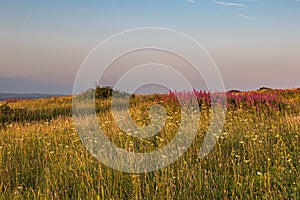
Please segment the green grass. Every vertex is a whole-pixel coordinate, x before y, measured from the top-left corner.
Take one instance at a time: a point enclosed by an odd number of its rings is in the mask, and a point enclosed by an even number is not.
[[[4,127],[0,128],[0,199],[295,199],[299,199],[300,186],[299,181],[299,139],[300,128],[299,111],[299,93],[285,98],[290,105],[288,110],[268,112],[245,109],[228,110],[223,132],[217,144],[209,155],[201,159],[198,158],[198,152],[201,146],[210,115],[207,109],[203,110],[197,137],[188,151],[174,163],[164,169],[144,174],[133,174],[116,171],[102,164],[89,153],[82,144],[77,134],[72,118],[68,112],[63,112],[53,115],[54,110],[71,109],[71,99],[67,97],[20,101],[7,104],[13,109],[25,109],[31,113],[19,120],[6,122]],[[167,110],[170,116],[167,121],[164,128],[158,136],[149,139],[139,140],[125,134],[121,134],[108,109],[108,100],[98,100],[98,105],[104,106],[99,110],[104,110],[99,116],[99,121],[110,139],[120,147],[133,151],[153,151],[167,144],[176,133],[178,122],[177,115],[171,114],[179,111],[170,106]],[[134,105],[131,110],[131,114],[138,125],[146,125],[149,121],[147,110],[152,102],[134,100]],[[38,115],[39,112],[50,116],[46,120]]]

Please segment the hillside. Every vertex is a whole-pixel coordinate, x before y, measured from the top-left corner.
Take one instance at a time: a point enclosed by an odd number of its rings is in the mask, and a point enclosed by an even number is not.
[[[72,97],[55,97],[36,99],[0,102],[0,199],[178,199],[245,199],[297,199],[299,188],[299,178],[297,170],[299,165],[300,99],[300,90],[267,90],[244,92],[227,92],[227,106],[226,121],[215,146],[207,156],[199,158],[198,153],[208,129],[212,111],[208,98],[210,94],[197,90],[197,96],[200,108],[199,125],[196,138],[183,155],[166,167],[149,173],[128,173],[116,170],[102,163],[92,155],[97,155],[97,148],[91,154],[84,142],[91,136],[82,137],[77,130],[78,126],[72,116]],[[150,123],[149,108],[156,103],[160,103],[166,110],[168,115],[163,128],[155,135],[148,138],[140,139],[133,137],[133,129],[123,130],[116,124],[123,119],[115,120],[111,113],[109,96],[96,99],[96,111],[98,121],[107,138],[118,147],[131,152],[153,152],[170,144],[173,138],[179,134],[178,130],[181,125],[181,113],[178,102],[173,93],[162,95],[134,95],[131,99],[131,106],[129,111],[134,122],[142,127]],[[120,101],[117,115],[125,112]],[[102,142],[93,137],[93,145]],[[196,130],[191,126],[186,126],[189,131]],[[157,160],[151,164],[155,165],[162,160]],[[105,152],[112,157],[108,148]],[[163,157],[170,160],[169,154]],[[88,109],[84,103],[82,108]],[[188,94],[181,94],[188,98]]]

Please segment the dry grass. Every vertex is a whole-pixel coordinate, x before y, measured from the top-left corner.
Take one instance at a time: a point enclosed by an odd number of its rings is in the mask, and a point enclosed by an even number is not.
[[[0,129],[0,199],[295,199],[299,199],[299,135],[300,129],[299,116],[288,110],[283,111],[265,112],[238,109],[227,112],[227,120],[221,137],[211,153],[203,159],[198,159],[198,152],[204,136],[209,116],[204,112],[196,140],[185,154],[174,163],[164,169],[144,174],[132,174],[116,171],[100,163],[86,150],[78,136],[72,118],[63,116],[57,117],[49,121],[37,121],[8,124],[6,128]],[[170,117],[159,138],[155,137],[144,141],[138,141],[133,138],[122,133],[115,125],[109,111],[99,115],[99,120],[108,137],[118,145],[129,150],[144,151],[154,150],[163,146],[175,135],[177,117]],[[32,109],[39,108],[53,108],[63,106],[70,106],[71,99],[55,99],[31,100],[12,103],[12,107],[21,108],[25,106]],[[142,106],[149,107],[148,101],[137,105],[132,114],[137,123],[148,124],[147,113],[141,112]],[[98,102],[104,104],[108,102]],[[178,112],[174,110],[169,112]]]

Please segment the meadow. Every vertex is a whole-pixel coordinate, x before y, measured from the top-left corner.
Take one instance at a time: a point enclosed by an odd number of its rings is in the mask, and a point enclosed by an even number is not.
[[[55,97],[31,100],[24,100],[12,99],[0,103],[0,199],[295,199],[299,199],[300,183],[299,167],[300,161],[299,153],[300,113],[300,89],[273,90],[265,88],[258,91],[241,92],[233,91],[227,93],[227,107],[226,120],[221,136],[211,152],[204,158],[198,158],[198,152],[200,148],[209,123],[211,106],[210,101],[210,93],[203,91],[194,91],[199,102],[201,117],[196,138],[189,149],[176,161],[167,167],[153,172],[138,174],[121,172],[110,168],[101,163],[87,151],[78,135],[72,116],[72,97]],[[96,101],[99,123],[109,139],[117,145],[129,151],[140,152],[154,151],[166,145],[174,136],[180,125],[180,109],[176,100],[174,91],[163,95],[133,95],[130,101],[130,113],[136,124],[143,126],[149,123],[149,108],[155,103],[159,103],[166,108],[168,116],[163,128],[158,135],[145,139],[137,139],[123,132],[117,127],[111,114],[110,105],[110,97],[101,95],[97,97]],[[183,92],[187,99],[190,95]]]

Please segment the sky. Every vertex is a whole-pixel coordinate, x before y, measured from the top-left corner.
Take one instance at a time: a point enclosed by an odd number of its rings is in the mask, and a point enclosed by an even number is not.
[[[0,0],[0,79],[11,80],[7,82],[1,80],[0,93],[6,88],[5,92],[20,92],[16,86],[10,87],[10,81],[18,79],[32,81],[24,91],[33,92],[40,92],[38,88],[32,89],[32,84],[41,82],[50,86],[56,85],[68,88],[73,85],[76,74],[84,59],[95,46],[110,36],[125,30],[140,27],[163,27],[173,29],[187,34],[202,44],[217,65],[224,81],[226,89],[238,89],[245,90],[256,89],[263,86],[278,88],[287,88],[300,87],[300,0],[294,0],[156,0],[75,0],[71,1],[47,0],[8,1]]]

